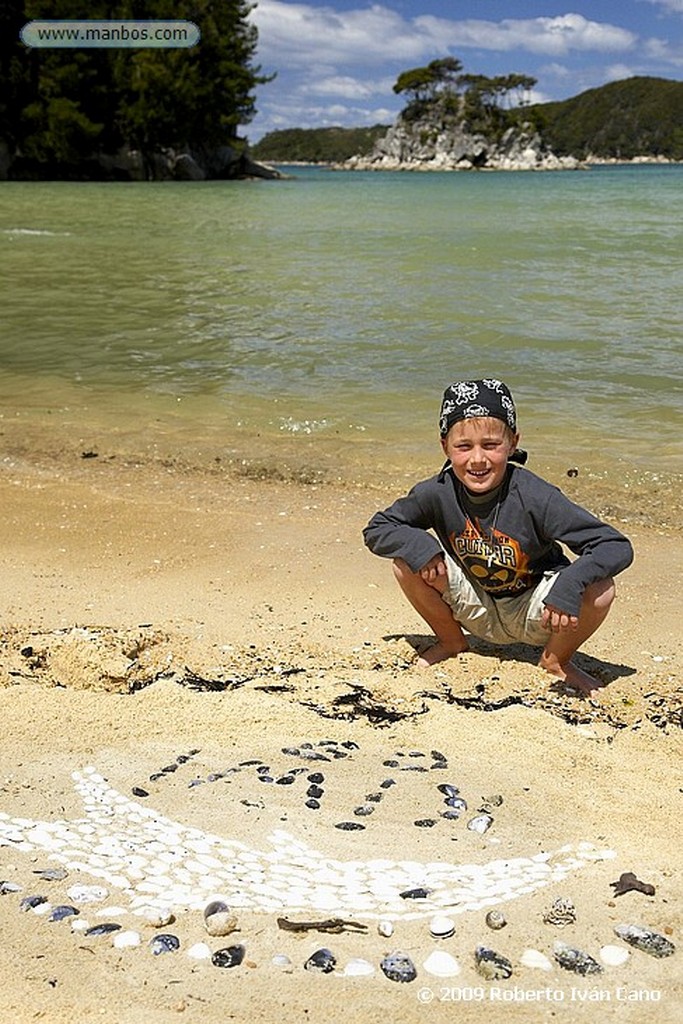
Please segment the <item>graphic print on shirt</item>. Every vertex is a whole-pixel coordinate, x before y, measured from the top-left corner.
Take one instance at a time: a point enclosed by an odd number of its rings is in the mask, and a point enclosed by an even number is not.
[[[491,533],[479,528],[467,517],[464,529],[459,535],[451,534],[450,539],[454,553],[462,564],[466,572],[485,590],[490,593],[509,594],[519,593],[533,584],[533,576],[529,569],[529,559],[517,540],[494,528]]]

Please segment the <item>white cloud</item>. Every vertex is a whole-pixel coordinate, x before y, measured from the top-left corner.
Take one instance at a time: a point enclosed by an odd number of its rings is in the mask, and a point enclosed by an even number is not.
[[[374,85],[343,75],[333,75],[313,82],[302,88],[306,93],[312,95],[330,95],[344,98],[348,100],[357,100],[366,99],[376,93],[387,92],[385,83]]]
[[[683,14],[683,0],[648,0],[649,3],[662,8],[667,12]]]
[[[627,50],[635,45],[637,38],[632,32],[619,27],[590,21],[578,14],[567,14],[551,18],[546,17],[524,20],[505,19],[497,23],[479,20],[453,21],[428,15],[418,17],[415,22],[422,32],[441,42],[441,48],[473,48],[497,51],[524,50],[534,53],[560,56],[575,51],[598,51],[607,52]]]
[[[410,20],[382,5],[336,12],[332,7],[315,8],[306,4],[284,3],[279,0],[261,0],[251,16],[259,31],[259,60],[265,64],[305,68],[314,60],[332,64],[362,64],[371,60],[395,63],[442,55],[447,48],[475,48],[488,51],[523,50],[557,56],[574,51],[623,51],[634,47],[637,36],[625,29],[588,20],[578,13],[524,20],[506,19],[501,21],[445,19],[430,15],[422,15]]]
[[[331,7],[315,8],[305,4],[284,3],[279,0],[261,0],[250,16],[259,31],[259,61],[264,62],[286,64],[290,67],[305,67],[310,63],[312,54],[328,63],[362,64],[371,59],[383,61],[418,60],[427,53],[436,53],[434,41],[415,32],[414,25],[395,12],[380,5],[349,11],[336,11]]]

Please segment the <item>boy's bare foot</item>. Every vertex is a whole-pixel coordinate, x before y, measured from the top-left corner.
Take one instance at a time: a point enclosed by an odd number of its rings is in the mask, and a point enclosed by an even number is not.
[[[438,663],[457,656],[459,654],[469,650],[469,646],[465,640],[462,644],[445,644],[440,641],[439,641],[421,653],[416,662],[417,666],[423,668],[430,667]]]
[[[570,661],[562,665],[555,658],[546,656],[545,651],[538,664],[552,675],[561,680],[568,686],[587,696],[591,695],[595,691],[608,684],[591,676],[579,668]]]

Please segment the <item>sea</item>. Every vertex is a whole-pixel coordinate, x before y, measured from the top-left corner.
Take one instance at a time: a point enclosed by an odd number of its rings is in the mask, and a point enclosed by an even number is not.
[[[441,393],[453,380],[495,376],[507,382],[516,399],[523,446],[534,460],[601,472],[679,473],[682,469],[683,165],[612,165],[565,172],[348,172],[319,167],[282,167],[283,180],[171,183],[4,182],[0,187],[0,454],[22,437],[24,457],[58,443],[101,454],[115,447],[202,459],[311,467],[323,477],[381,479],[384,474],[427,476],[442,465],[437,426]]]

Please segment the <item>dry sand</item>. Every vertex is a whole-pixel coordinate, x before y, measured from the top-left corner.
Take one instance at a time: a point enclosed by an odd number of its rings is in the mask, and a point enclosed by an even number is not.
[[[142,932],[141,948],[117,950],[108,938],[93,941],[18,905],[22,895],[43,891],[56,905],[71,884],[98,880],[73,867],[64,881],[38,882],[32,872],[54,865],[47,852],[0,845],[0,878],[22,885],[22,893],[0,896],[3,1021],[59,1024],[256,1021],[611,1021],[673,1021],[681,1018],[681,950],[662,960],[633,949],[626,965],[582,978],[554,966],[548,973],[519,965],[525,948],[550,954],[557,938],[596,956],[604,944],[623,945],[611,929],[620,922],[647,925],[680,944],[681,893],[680,820],[680,533],[670,523],[671,495],[632,495],[634,488],[586,495],[634,540],[637,562],[618,579],[619,599],[602,631],[588,643],[579,662],[609,683],[590,701],[564,692],[535,666],[531,648],[495,649],[478,643],[469,654],[425,673],[412,665],[425,631],[393,584],[388,566],[365,551],[359,531],[376,508],[385,506],[404,486],[269,480],[228,466],[185,466],[176,460],[91,457],[61,451],[47,458],[6,457],[0,476],[2,507],[0,558],[5,596],[0,661],[0,811],[12,818],[46,822],[83,815],[71,774],[92,764],[122,795],[141,785],[149,794],[143,802],[168,818],[264,850],[274,830],[283,829],[329,857],[360,861],[379,859],[475,864],[536,854],[585,841],[615,853],[612,859],[590,862],[553,884],[502,904],[509,926],[497,933],[486,928],[483,909],[455,912],[456,934],[439,944],[461,962],[460,976],[441,980],[425,974],[420,964],[437,943],[429,936],[428,917],[396,920],[393,938],[383,939],[363,913],[340,915],[368,925],[366,934],[289,933],[278,928],[277,913],[240,912],[238,933],[226,939],[206,937],[200,911],[179,910],[168,929],[181,939],[180,952],[153,957],[146,945],[154,930],[128,915],[117,920]],[[301,787],[260,786],[249,772],[191,788],[187,782],[258,757],[285,771],[284,747],[327,739],[350,743],[349,756],[325,765],[325,796],[319,812],[304,807]],[[412,955],[420,974],[412,984],[304,972],[302,962],[319,946],[332,947],[342,968],[355,955],[377,963],[389,949]],[[493,793],[504,797],[485,836],[469,832],[463,819],[422,830],[413,821],[439,813],[435,783],[457,784],[473,809]],[[204,939],[214,950],[238,940],[247,947],[246,963],[230,971],[187,958],[186,948]],[[400,780],[358,833],[332,827],[392,773]],[[511,959],[515,972],[508,981],[484,982],[474,970],[473,949],[483,942]],[[412,751],[446,755],[449,770],[398,774]],[[562,929],[543,922],[543,914],[558,895],[574,901],[578,920]],[[628,870],[655,887],[655,894],[615,894],[611,883]],[[149,776],[191,749],[199,752],[177,770],[151,782]],[[127,907],[128,897],[113,888],[103,907]],[[271,964],[276,951],[293,959],[289,974]],[[290,915],[297,920],[326,917],[310,911]]]

